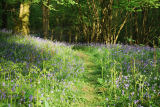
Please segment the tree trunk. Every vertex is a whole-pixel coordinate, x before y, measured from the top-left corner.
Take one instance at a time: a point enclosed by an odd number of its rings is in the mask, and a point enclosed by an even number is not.
[[[113,42],[110,40],[114,37],[110,37],[112,36],[112,10],[113,0],[105,1],[106,0],[101,0],[102,15],[101,29],[102,33],[102,34],[104,38],[105,43],[107,44]]]
[[[78,43],[79,32],[78,34],[79,30],[79,28],[75,26],[75,32],[76,30],[75,37],[75,43]]]
[[[108,20],[107,21],[108,26],[107,27],[107,38],[108,36],[109,40],[110,41],[106,40],[106,44],[108,41],[109,43],[113,43],[112,37],[113,39],[112,35],[113,37],[112,32],[112,10],[113,0],[109,0],[108,6],[107,9]]]
[[[143,17],[142,22],[142,32],[141,39],[143,42],[141,43],[145,43],[147,38],[146,31],[147,33],[146,29],[147,19],[147,12],[146,8],[143,8],[142,13],[142,19]]]
[[[49,34],[49,10],[48,6],[49,4],[49,0],[46,0],[46,2],[44,2],[42,6],[43,18],[43,35],[45,39],[47,39]]]
[[[28,2],[24,2],[20,4],[20,10],[19,15],[20,25],[18,25],[18,31],[16,32],[23,34],[24,35],[28,35],[29,33],[29,26],[28,28],[29,24],[29,20],[30,8],[30,4]]]
[[[53,41],[54,30],[52,28],[51,33],[51,41]]]
[[[137,44],[141,43],[140,42],[140,38],[138,34],[139,30],[138,25],[138,17],[136,12],[134,12],[134,34],[133,34]]]
[[[114,40],[111,41],[115,41],[112,43],[116,44],[118,38],[120,33],[127,21],[128,17],[128,13],[126,13],[126,16],[123,22],[120,26],[119,30],[118,30],[117,34],[114,34],[115,36]]]
[[[95,22],[94,20],[92,27],[92,31],[91,38],[91,42],[94,42],[95,32],[95,25],[96,27]]]
[[[103,43],[105,40],[105,43],[108,39],[106,30],[107,18],[107,9],[106,4],[107,4],[105,0],[101,0],[101,9],[102,7],[101,13],[102,17],[101,24],[101,33],[102,31],[101,35],[102,33],[102,37],[103,41],[102,39]]]
[[[60,31],[59,40],[62,41],[64,39],[63,34],[63,29],[61,27]]]
[[[68,32],[69,38],[69,43],[73,42],[72,41],[72,32],[70,31]]]
[[[85,41],[89,42],[87,41],[89,41],[87,33],[87,28],[84,22],[82,26],[83,28],[83,33]]]
[[[129,38],[129,43],[132,45],[134,41],[132,40],[134,39],[133,34],[133,23],[132,18],[133,16],[131,12],[130,17],[130,21],[129,26],[130,24],[129,29],[129,35],[130,33]]]

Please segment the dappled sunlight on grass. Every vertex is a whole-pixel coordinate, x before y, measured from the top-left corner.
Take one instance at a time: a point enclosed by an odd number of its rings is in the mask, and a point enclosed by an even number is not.
[[[78,45],[74,44],[70,45],[66,43],[54,42],[37,37],[26,37],[6,35],[1,34],[0,39],[0,105],[7,106],[60,106],[64,107],[69,106],[79,106],[83,105],[90,106],[145,106],[145,107],[152,106],[158,107],[160,104],[160,64],[160,49],[158,48],[155,49],[147,46],[133,46],[116,44],[116,45],[91,44],[87,45],[81,44]]]
[[[75,102],[78,98],[76,94],[77,90],[71,89],[74,87],[80,82],[78,78],[84,70],[82,63],[74,54],[70,47],[60,43],[54,43],[50,41],[39,38],[31,37],[7,36],[0,36],[2,41],[0,44],[0,50],[1,48],[0,57],[0,96],[1,94],[0,101],[1,105],[20,106],[25,106],[42,105],[46,106],[48,105],[61,106],[65,106]]]
[[[159,66],[160,60],[160,49],[158,48],[155,49],[147,46],[140,46],[118,45],[97,45],[95,46],[92,44],[87,46],[85,45],[81,45],[75,46],[73,48],[74,50],[78,50],[86,54],[91,57],[90,58],[91,62],[95,64],[95,65],[92,70],[95,70],[90,75],[94,77],[94,82],[96,79],[97,83],[95,81],[94,84],[97,84],[97,93],[101,93],[102,96],[104,96],[104,100],[102,101],[102,105],[111,106],[144,106],[159,106],[160,104],[160,73],[160,64]],[[98,75],[95,77],[93,76]]]

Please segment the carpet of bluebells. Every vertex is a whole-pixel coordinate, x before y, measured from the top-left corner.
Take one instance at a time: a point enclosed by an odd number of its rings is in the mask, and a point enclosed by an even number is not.
[[[86,45],[82,44],[74,45],[68,45],[64,43],[54,42],[47,40],[42,39],[38,37],[33,37],[15,36],[3,33],[0,33],[0,105],[5,106],[21,107],[22,106],[32,107],[36,106],[53,107],[68,107],[72,106],[76,107],[77,102],[84,101],[79,95],[79,89],[82,84],[83,72],[85,71],[83,61],[76,54],[77,50],[80,50],[91,57],[97,68],[95,70],[100,76],[97,78],[95,78],[97,82],[97,86],[103,88],[103,90],[99,90],[96,92],[104,97],[103,101],[96,101],[100,106],[115,107],[160,107],[160,48],[153,48],[146,46],[134,46],[115,44],[117,45],[110,45],[94,44]]]
[[[79,98],[77,94],[78,89],[74,88],[79,84],[80,80],[78,79],[84,70],[83,66],[82,61],[75,56],[70,46],[68,46],[63,43],[54,42],[35,37],[11,36],[7,34],[1,34],[0,37],[0,105],[5,106],[21,107],[22,106],[31,107],[36,106],[53,107],[53,106],[57,107],[68,106],[74,104]]]
[[[75,49],[83,51],[92,57],[93,62],[97,65],[96,73],[100,75],[100,78],[96,79],[99,84],[99,86],[103,89],[98,92],[104,96],[104,100],[101,104],[110,107],[114,106],[119,107],[159,107],[160,105],[160,48],[152,48],[148,46],[142,46],[134,45],[136,46],[126,45],[122,45],[118,44],[114,45],[91,44],[89,45],[78,45],[74,47]]]

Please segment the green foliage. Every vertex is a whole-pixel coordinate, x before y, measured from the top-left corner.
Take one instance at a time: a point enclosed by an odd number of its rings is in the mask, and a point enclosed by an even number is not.
[[[68,106],[81,105],[81,103],[88,104],[88,101],[82,97],[82,93],[86,90],[82,88],[84,80],[89,83],[94,83],[96,96],[97,95],[102,97],[98,100],[96,99],[92,105],[93,106],[138,106],[159,106],[159,78],[159,74],[160,52],[159,47],[155,49],[147,46],[141,46],[115,45],[100,45],[94,46],[92,43],[91,46],[75,45],[76,46],[70,45],[68,46],[62,43],[54,42],[34,37],[30,37],[14,36],[6,34],[1,34],[0,39],[0,94],[2,97],[0,101],[0,104],[6,105],[21,106],[42,106],[42,105],[47,107],[51,106],[60,106],[64,107]],[[78,57],[76,55],[83,52],[86,56],[87,55],[85,60],[90,60],[91,63],[87,62],[89,67],[93,70],[90,74],[85,73],[89,72],[86,67],[84,72],[84,64],[82,60]],[[92,76],[88,78],[86,81],[86,76]],[[93,78],[91,82],[88,79]]]
[[[103,106],[116,106],[120,107],[129,106],[153,106],[158,107],[160,103],[159,102],[159,76],[160,76],[158,71],[159,67],[160,51],[157,47],[156,52],[156,61],[154,60],[154,56],[155,52],[153,48],[148,47],[144,46],[134,46],[120,45],[116,45],[98,46],[91,45],[93,46],[78,46],[73,49],[83,51],[91,57],[92,61],[96,66],[94,75],[99,74],[96,79],[97,79],[97,87],[96,87],[99,93],[104,99],[102,102]],[[156,65],[152,64],[155,63]]]
[[[130,11],[142,11],[142,8],[146,7],[149,8],[158,8],[160,5],[159,0],[130,0],[132,1],[125,0],[127,1],[124,0],[122,1],[120,1],[120,6],[121,6],[127,10]]]
[[[64,44],[56,43],[55,44],[50,41],[46,41],[42,39],[33,37],[25,38],[18,36],[6,36],[2,35],[0,41],[1,39],[0,54],[1,58],[0,59],[0,75],[1,73],[0,80],[0,95],[4,96],[0,101],[0,103],[3,103],[7,105],[11,105],[18,106],[18,105],[25,106],[33,105],[38,106],[43,105],[48,106],[68,106],[79,98],[78,95],[75,94],[77,90],[72,88],[79,84],[79,78],[83,70],[82,62],[78,60],[74,53],[69,46],[65,46]],[[11,54],[7,53],[11,51]],[[1,47],[3,44],[3,48]]]
[[[49,8],[50,12],[49,13],[49,31],[48,36],[49,38],[53,37],[54,40],[69,41],[69,32],[73,32],[70,34],[72,42],[91,42],[91,38],[97,42],[101,42],[101,43],[105,41],[105,31],[107,31],[108,23],[107,19],[108,11],[108,2],[104,0],[99,1],[95,0],[92,1],[88,0],[49,0],[49,5],[46,0],[2,0],[6,5],[1,6],[0,11],[0,17],[1,15],[0,24],[1,28],[5,27],[7,29],[15,31],[15,30],[20,23],[19,19],[19,14],[20,2],[29,2],[31,6],[30,11],[30,17],[29,21],[30,25],[29,26],[31,33],[37,33],[38,36],[43,34],[42,25],[43,27],[42,20],[42,4]],[[119,29],[125,18],[127,13],[128,18],[126,23],[120,33],[117,41],[124,43],[129,43],[125,38],[130,38],[131,34],[135,41],[134,43],[150,45],[148,40],[152,40],[153,35],[160,33],[158,29],[159,29],[159,8],[160,4],[158,0],[118,0],[114,0],[111,11],[112,20],[111,23],[111,29],[112,35],[117,34]],[[2,26],[2,22],[4,22],[6,26]],[[5,16],[2,14],[8,14]],[[4,20],[6,17],[7,21]],[[95,23],[95,28],[93,27]],[[95,37],[92,38],[91,35]],[[95,39],[98,38],[98,40]]]

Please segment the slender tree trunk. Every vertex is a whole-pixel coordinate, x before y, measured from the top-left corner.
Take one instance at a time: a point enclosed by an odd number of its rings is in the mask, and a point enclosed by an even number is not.
[[[115,36],[114,40],[111,41],[115,41],[112,43],[116,44],[118,38],[120,33],[127,21],[128,15],[128,13],[126,13],[126,16],[123,22],[120,26],[119,30],[118,30],[117,34],[114,34]]]
[[[76,25],[75,27],[75,32],[76,30],[75,37],[75,43],[79,42],[78,41],[79,33],[78,34],[79,30],[79,29]]]
[[[75,43],[79,42],[78,41],[78,33],[76,31],[75,36]]]
[[[87,35],[88,37],[87,32],[87,28],[84,22],[82,26],[83,30],[83,34],[86,42],[87,41],[88,42],[89,41]]]
[[[140,39],[138,34],[139,30],[138,25],[138,17],[136,11],[134,14],[134,33],[135,39],[137,44],[140,43]]]
[[[113,0],[109,0],[108,6],[107,9],[108,20],[107,21],[108,26],[107,27],[107,37],[109,38],[109,42],[107,39],[106,42],[113,43],[112,37],[113,39],[112,35],[113,37],[112,32],[112,10]]]
[[[59,40],[62,41],[63,37],[63,29],[60,30],[60,35]]]
[[[101,35],[102,33],[102,37],[103,41],[102,39],[103,43],[105,41],[106,42],[107,41],[108,43],[107,30],[106,32],[107,28],[106,30],[107,18],[107,9],[106,4],[107,4],[105,0],[101,0],[101,9],[102,7],[101,14],[102,18],[101,23],[101,33],[102,31]]]
[[[133,25],[132,16],[133,16],[131,12],[130,17],[130,21],[129,26],[130,24],[129,29],[129,35],[130,33],[129,38],[130,39],[129,42],[132,46],[133,42],[133,38],[134,40],[133,33]]]
[[[30,3],[26,2],[24,2],[20,4],[20,10],[19,15],[20,25],[17,27],[19,27],[18,32],[24,35],[28,35],[29,33],[29,22],[30,8]]]
[[[68,32],[69,38],[69,43],[73,42],[72,41],[72,35],[71,31]]]
[[[96,29],[97,27],[96,31],[97,29],[96,42],[100,42],[99,38],[100,39],[101,30],[100,25],[100,19],[97,19],[97,25]]]
[[[49,35],[49,10],[48,6],[49,4],[49,0],[47,0],[43,3],[42,7],[43,17],[43,35],[45,39],[47,39]]]
[[[52,28],[51,33],[51,41],[53,41],[54,30]]]
[[[147,20],[147,12],[146,8],[143,8],[142,15],[142,19],[143,17],[142,22],[142,34],[141,39],[143,42],[144,44],[146,41],[147,35],[146,34],[147,30],[146,32],[146,26],[147,22],[146,24]]]
[[[78,35],[76,36],[80,37],[81,34],[81,32],[85,40],[83,41],[88,42],[88,38],[87,35],[88,37],[87,31],[87,27],[83,20],[83,17],[81,7],[82,9],[81,5],[79,5],[78,5],[78,9],[79,13],[78,11],[79,15],[79,20],[78,20],[80,24],[80,26],[76,29],[78,29],[77,32],[78,30]],[[78,2],[81,0],[76,0],[78,4],[80,3]],[[81,31],[80,29],[82,28],[82,32]],[[88,2],[88,0],[87,0],[87,4]],[[75,37],[75,39],[76,39],[76,38]],[[77,37],[77,39],[78,39],[78,38]]]
[[[128,32],[128,26],[125,26],[125,38],[128,38],[129,33]],[[125,39],[124,43],[127,44],[127,41]]]
[[[95,25],[96,27],[95,22],[93,22],[92,28],[91,41],[92,42],[94,42],[95,32]]]
[[[96,20],[95,18],[96,22],[96,41],[94,42],[100,42],[100,39],[99,41],[101,33],[101,29],[100,16],[99,15],[100,11],[97,7],[99,6],[95,7],[95,16]],[[96,5],[98,5],[102,4],[99,2],[97,3],[100,3]]]

